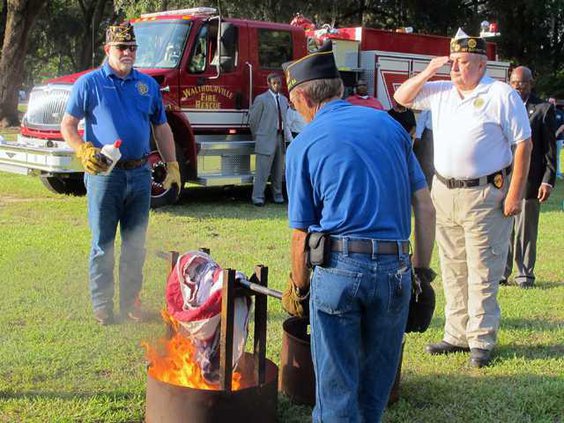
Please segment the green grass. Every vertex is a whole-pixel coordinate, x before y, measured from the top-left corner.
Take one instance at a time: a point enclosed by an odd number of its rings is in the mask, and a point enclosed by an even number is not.
[[[38,179],[0,173],[0,367],[0,422],[135,422],[143,420],[146,376],[144,354],[139,342],[156,340],[164,334],[164,327],[158,318],[142,325],[122,324],[101,328],[92,319],[87,286],[87,265],[89,246],[85,198],[57,196],[45,190]],[[467,355],[457,354],[446,357],[431,357],[423,353],[424,344],[441,339],[444,301],[440,279],[436,283],[438,301],[436,315],[427,333],[408,335],[404,354],[400,399],[385,415],[385,422],[559,422],[563,419],[564,389],[564,269],[562,265],[564,226],[564,188],[557,187],[550,201],[542,207],[537,268],[538,288],[525,291],[510,286],[502,288],[499,296],[503,317],[495,363],[491,368],[477,370],[467,367]],[[153,251],[175,249],[182,251],[208,247],[219,264],[250,273],[255,264],[269,265],[271,287],[282,290],[289,267],[289,232],[285,207],[269,204],[261,209],[249,204],[250,189],[228,189],[193,189],[178,206],[151,212],[143,301],[156,314],[163,306],[167,263],[155,256]],[[278,364],[284,314],[278,301],[271,299],[269,303],[268,357]],[[279,400],[279,421],[284,422],[308,422],[311,409],[293,405],[282,395]],[[434,267],[438,269],[435,253]]]

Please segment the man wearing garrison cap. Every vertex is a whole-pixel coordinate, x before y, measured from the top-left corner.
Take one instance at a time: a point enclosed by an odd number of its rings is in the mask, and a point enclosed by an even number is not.
[[[110,26],[107,30],[104,50],[107,58],[102,66],[80,77],[74,84],[61,125],[61,132],[65,140],[74,150],[84,169],[88,203],[88,218],[92,236],[89,270],[89,285],[94,317],[99,324],[106,325],[114,323],[114,244],[118,223],[122,240],[119,271],[119,303],[122,319],[136,322],[143,320],[146,315],[142,310],[139,297],[142,285],[142,272],[145,255],[144,248],[151,196],[151,172],[146,163],[150,149],[151,127],[159,150],[167,166],[167,175],[162,186],[168,190],[175,183],[180,190],[181,184],[178,162],[176,161],[173,135],[167,121],[159,87],[153,78],[138,72],[133,67],[136,56],[137,46],[133,27],[128,24]],[[104,145],[111,144],[121,139],[121,158],[108,175],[108,164],[102,158],[100,151]],[[79,133],[78,127],[80,120],[84,120],[84,134]]]
[[[429,290],[433,272],[428,268],[434,241],[434,212],[424,176],[411,150],[411,140],[401,125],[388,115],[367,107],[355,106],[342,100],[343,86],[330,45],[294,62],[284,64],[291,101],[308,124],[289,146],[286,159],[286,176],[289,204],[289,225],[293,228],[291,249],[292,269],[283,301],[284,308],[292,315],[305,315],[309,304],[312,333],[312,355],[316,377],[316,405],[313,412],[313,422],[350,421],[380,422],[396,374],[403,335],[406,327],[412,282],[409,244],[412,203],[415,210],[415,246],[413,258],[417,278],[423,280],[423,288]],[[310,267],[314,269],[310,280]]]
[[[490,363],[500,320],[500,312],[497,300],[498,283],[502,279],[509,246],[509,238],[514,215],[520,213],[531,152],[531,131],[526,110],[518,94],[508,85],[486,75],[486,42],[481,38],[468,36],[460,28],[450,45],[450,56],[434,58],[424,70],[401,85],[394,95],[396,101],[408,107],[432,111],[434,138],[434,157],[435,177],[432,187],[432,197],[437,213],[436,235],[439,248],[442,276],[446,300],[444,336],[442,342],[427,345],[426,351],[431,355],[470,351],[470,366],[483,367]],[[450,66],[451,81],[430,81],[443,66]]]

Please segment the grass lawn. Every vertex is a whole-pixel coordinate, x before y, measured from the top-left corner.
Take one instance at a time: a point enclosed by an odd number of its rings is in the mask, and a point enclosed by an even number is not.
[[[157,315],[163,304],[167,263],[155,256],[154,250],[176,249],[184,251],[207,246],[220,264],[250,273],[256,263],[270,266],[270,286],[282,291],[289,266],[289,235],[285,207],[271,204],[259,209],[250,205],[248,189],[193,189],[178,206],[151,212],[143,301],[155,314],[155,320],[139,325],[127,323],[101,328],[92,320],[87,283],[87,265],[89,246],[85,198],[57,196],[48,192],[37,178],[0,173],[0,356],[0,422],[139,422],[144,418],[146,367],[141,341],[154,341],[164,334],[164,327]],[[561,422],[564,416],[564,269],[563,265],[564,243],[564,187],[558,186],[548,204],[542,206],[537,268],[537,288],[525,291],[512,286],[502,287],[499,296],[503,316],[495,362],[491,368],[477,370],[467,367],[467,354],[457,354],[446,357],[431,357],[422,352],[426,343],[439,340],[442,334],[444,301],[440,279],[435,282],[438,301],[436,314],[431,327],[425,334],[408,334],[404,355],[400,400],[386,412],[384,422]],[[277,300],[269,299],[268,357],[278,364],[284,314]],[[308,422],[311,409],[291,405],[282,395],[279,400],[279,422]],[[434,268],[439,269],[435,253]]]

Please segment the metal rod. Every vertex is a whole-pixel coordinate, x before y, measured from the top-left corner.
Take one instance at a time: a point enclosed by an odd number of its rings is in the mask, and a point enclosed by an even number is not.
[[[269,288],[263,286],[249,281],[250,280],[239,279],[238,282],[243,286],[255,292],[269,296],[281,300],[282,298],[282,292]]]
[[[248,280],[238,280],[242,286],[252,291],[272,297],[281,300],[282,298],[282,292],[269,288],[263,286],[259,284],[252,282]],[[161,250],[158,250],[153,253],[158,257],[164,259],[170,262],[173,268],[178,259],[179,253],[175,251],[170,251],[166,252]],[[202,248],[199,250],[209,254],[209,250],[205,251],[206,249]]]

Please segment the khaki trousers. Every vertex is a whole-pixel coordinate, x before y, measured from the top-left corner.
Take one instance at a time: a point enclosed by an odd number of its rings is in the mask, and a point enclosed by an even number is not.
[[[508,180],[500,190],[489,184],[483,186],[470,188],[450,189],[434,177],[432,197],[437,217],[436,239],[439,249],[442,277],[446,301],[445,316],[444,341],[457,346],[492,350],[496,343],[496,337],[500,319],[500,310],[497,300],[498,283],[503,276],[509,245],[509,241],[513,220],[503,216],[503,203],[508,187]]]

